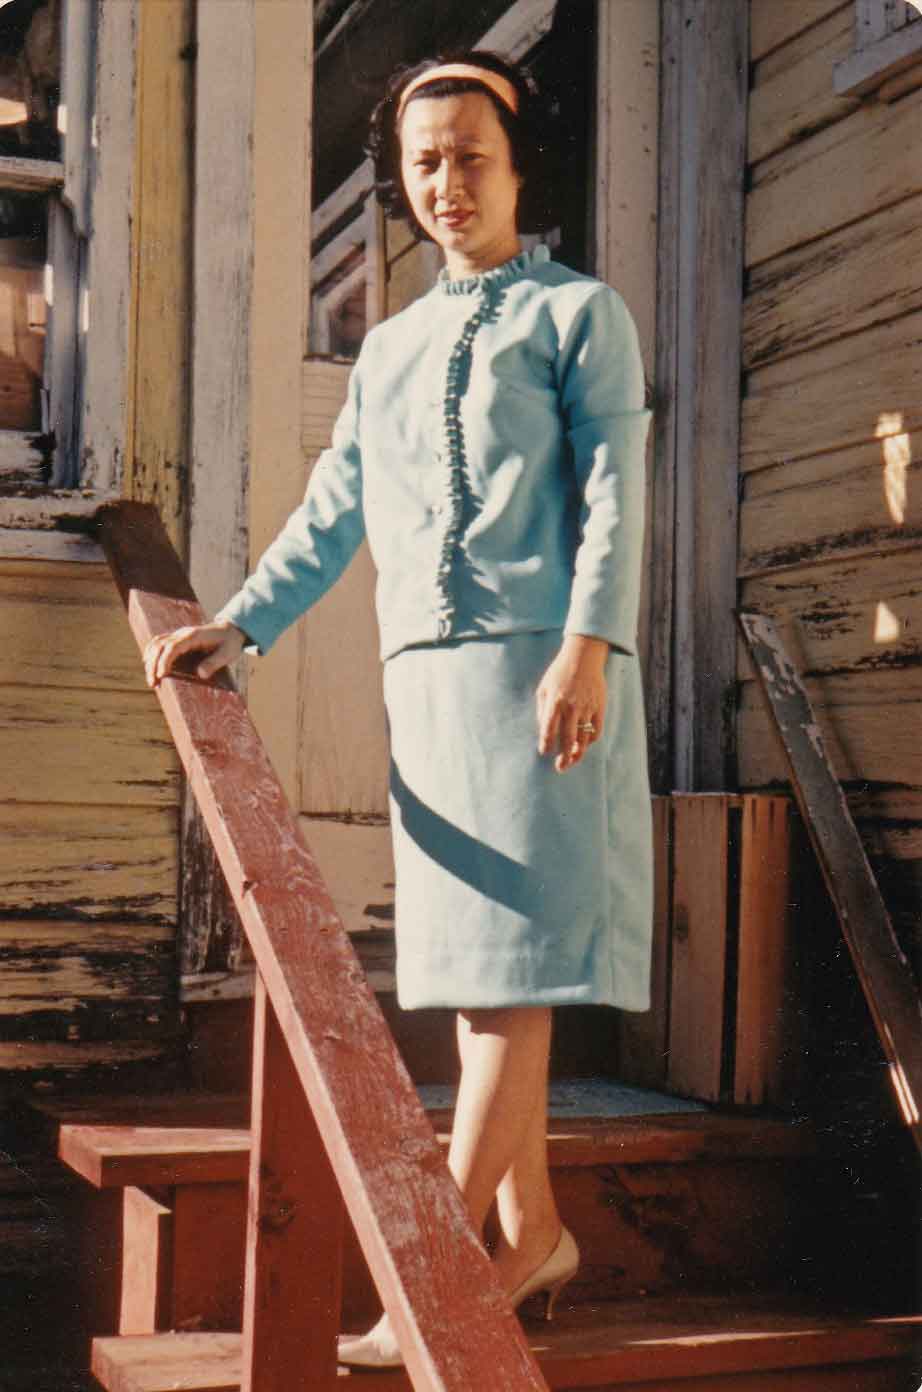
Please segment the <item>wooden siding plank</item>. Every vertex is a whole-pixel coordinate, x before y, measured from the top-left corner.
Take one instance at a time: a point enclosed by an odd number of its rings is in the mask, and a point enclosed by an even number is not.
[[[800,1009],[806,1003],[798,999],[793,925],[789,907],[792,842],[790,817],[794,807],[792,798],[759,796],[743,798],[739,882],[739,922],[733,1096],[735,1102],[748,1105],[784,1104],[790,1100],[791,1063],[798,1056]]]
[[[863,104],[843,119],[761,162],[754,169],[754,183],[747,197],[745,263],[749,267],[913,195],[922,190],[922,169],[916,138],[922,116],[922,92],[915,92],[894,105]],[[816,189],[823,189],[823,197],[816,197]]]
[[[910,464],[905,468],[889,469],[885,458],[872,465],[844,471],[838,478],[776,491],[744,501],[740,509],[739,577],[783,566],[798,566],[826,558],[833,560],[852,551],[884,551],[893,547],[918,546],[922,537],[922,490],[917,486],[922,464]]]
[[[729,817],[727,797],[722,794],[677,794],[673,794],[673,903],[672,907],[668,1087],[673,1092],[707,1100],[718,1100],[721,1094],[722,1061],[725,1043],[724,1016],[727,965]]]
[[[119,923],[131,919],[173,923],[176,913],[177,848],[175,808],[145,806],[95,807],[88,818],[84,804],[37,806],[19,803],[0,807],[0,843],[5,849],[0,865],[0,914],[45,916],[107,918]]]
[[[174,930],[168,925],[95,923],[0,919],[0,1039],[91,1040],[161,1034],[174,1026],[174,1013],[169,1004],[175,995]]]
[[[821,22],[842,5],[840,0],[761,0],[750,0],[750,61],[756,63],[796,37],[808,28]]]
[[[922,196],[916,196],[757,266],[749,273],[743,315],[743,368],[748,371],[780,357],[800,353],[922,308],[922,280],[917,269],[922,260]]]
[[[106,566],[53,567],[25,561],[0,563],[0,625],[5,639],[0,653],[0,685],[12,684],[35,687],[89,687],[112,691],[144,692],[143,672]]]
[[[783,359],[750,374],[742,403],[740,468],[743,473],[797,458],[910,432],[922,426],[922,313],[915,313],[790,359]]]
[[[740,595],[743,608],[770,614],[787,649],[797,654],[799,669],[812,675],[878,669],[922,660],[922,592],[919,551],[905,550],[846,560],[832,560],[823,566],[811,565],[743,580]],[[739,636],[737,680],[756,677],[742,635]]]
[[[163,722],[149,694],[4,686],[0,688],[0,801],[17,802],[94,805],[175,806],[179,801],[179,764]]]
[[[672,800],[667,796],[654,796],[652,800],[654,855],[654,921],[651,972],[651,1006],[648,1012],[619,1012],[617,1072],[619,1079],[637,1086],[661,1089],[666,1084],[669,1036],[670,928],[672,916],[670,897],[672,873]]]
[[[922,746],[916,736],[922,709],[922,667],[909,667],[804,680],[835,776],[842,782],[864,781],[922,787]],[[771,782],[787,782],[786,765],[778,741],[772,738],[767,714],[756,683],[746,681],[741,690],[737,717],[740,752],[740,782],[747,787],[767,787]]]
[[[785,46],[783,53],[756,68],[749,96],[749,112],[747,157],[750,163],[756,163],[788,145],[803,139],[844,116],[858,105],[858,99],[843,98],[834,91],[831,75],[833,63],[851,54],[854,34],[854,4],[851,0],[825,19]]]
[[[302,1084],[262,981],[258,978],[254,1037],[252,1142],[248,1208],[243,1323],[243,1392],[325,1392],[337,1382],[336,1337],[339,1327],[342,1292],[344,1219],[343,1200],[312,1111],[306,1104]],[[299,1316],[293,1319],[291,1293],[297,1291]]]
[[[326,818],[301,817],[300,822],[306,841],[310,844],[344,925],[350,934],[393,927],[395,876],[390,825]]]
[[[761,692],[769,705],[788,762],[793,789],[870,1010],[888,1066],[890,1083],[899,1113],[922,1152],[922,1004],[906,959],[901,949],[842,790],[825,750],[822,731],[800,678],[779,642],[770,618],[741,612],[737,614],[757,667]],[[922,750],[917,747],[916,761],[922,764]],[[921,679],[917,698],[922,695]]]

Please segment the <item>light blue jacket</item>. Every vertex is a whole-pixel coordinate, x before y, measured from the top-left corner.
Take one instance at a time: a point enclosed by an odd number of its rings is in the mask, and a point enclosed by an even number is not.
[[[644,378],[635,325],[623,299],[612,288],[552,261],[542,245],[476,277],[449,281],[444,271],[433,290],[367,334],[350,379],[347,399],[334,428],[332,442],[312,471],[306,495],[245,584],[218,614],[241,628],[262,653],[337,580],[366,535],[377,572],[376,602],[382,659],[410,645],[471,636],[551,629],[602,637],[626,653],[635,654],[645,500],[645,443],[652,413],[644,407]]]

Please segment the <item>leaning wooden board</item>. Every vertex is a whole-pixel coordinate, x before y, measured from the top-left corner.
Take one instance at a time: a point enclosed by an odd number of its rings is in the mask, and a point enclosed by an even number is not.
[[[889,1076],[901,1115],[922,1153],[922,1006],[907,959],[901,949],[840,784],[833,773],[825,750],[822,731],[814,716],[803,685],[778,638],[771,618],[762,614],[736,612],[763,690],[771,709],[791,770],[793,789],[873,1017],[889,1068]]]

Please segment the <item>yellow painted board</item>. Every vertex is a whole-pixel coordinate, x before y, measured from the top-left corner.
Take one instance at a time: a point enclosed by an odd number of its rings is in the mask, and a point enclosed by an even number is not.
[[[47,806],[0,804],[0,914],[25,913],[114,918],[121,922],[130,918],[174,920],[177,908],[178,851],[176,810],[156,807],[86,807],[79,804]]]
[[[153,693],[0,686],[0,800],[10,802],[78,804],[86,808],[85,817],[90,818],[92,804],[155,806],[175,806],[179,799],[179,761]]]
[[[0,654],[0,685],[12,684],[142,692],[145,688],[141,659],[125,618],[124,609],[107,568],[92,566],[43,567],[26,561],[15,565],[8,563],[0,569],[0,631],[4,636]]]

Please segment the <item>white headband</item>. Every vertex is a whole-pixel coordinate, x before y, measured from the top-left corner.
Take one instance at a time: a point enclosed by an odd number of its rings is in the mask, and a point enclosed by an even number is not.
[[[434,81],[450,78],[471,79],[486,86],[515,114],[518,110],[518,94],[513,83],[493,70],[465,63],[451,63],[428,69],[418,76],[406,87],[401,95],[397,116],[398,122],[405,109],[409,97],[422,86]]]

